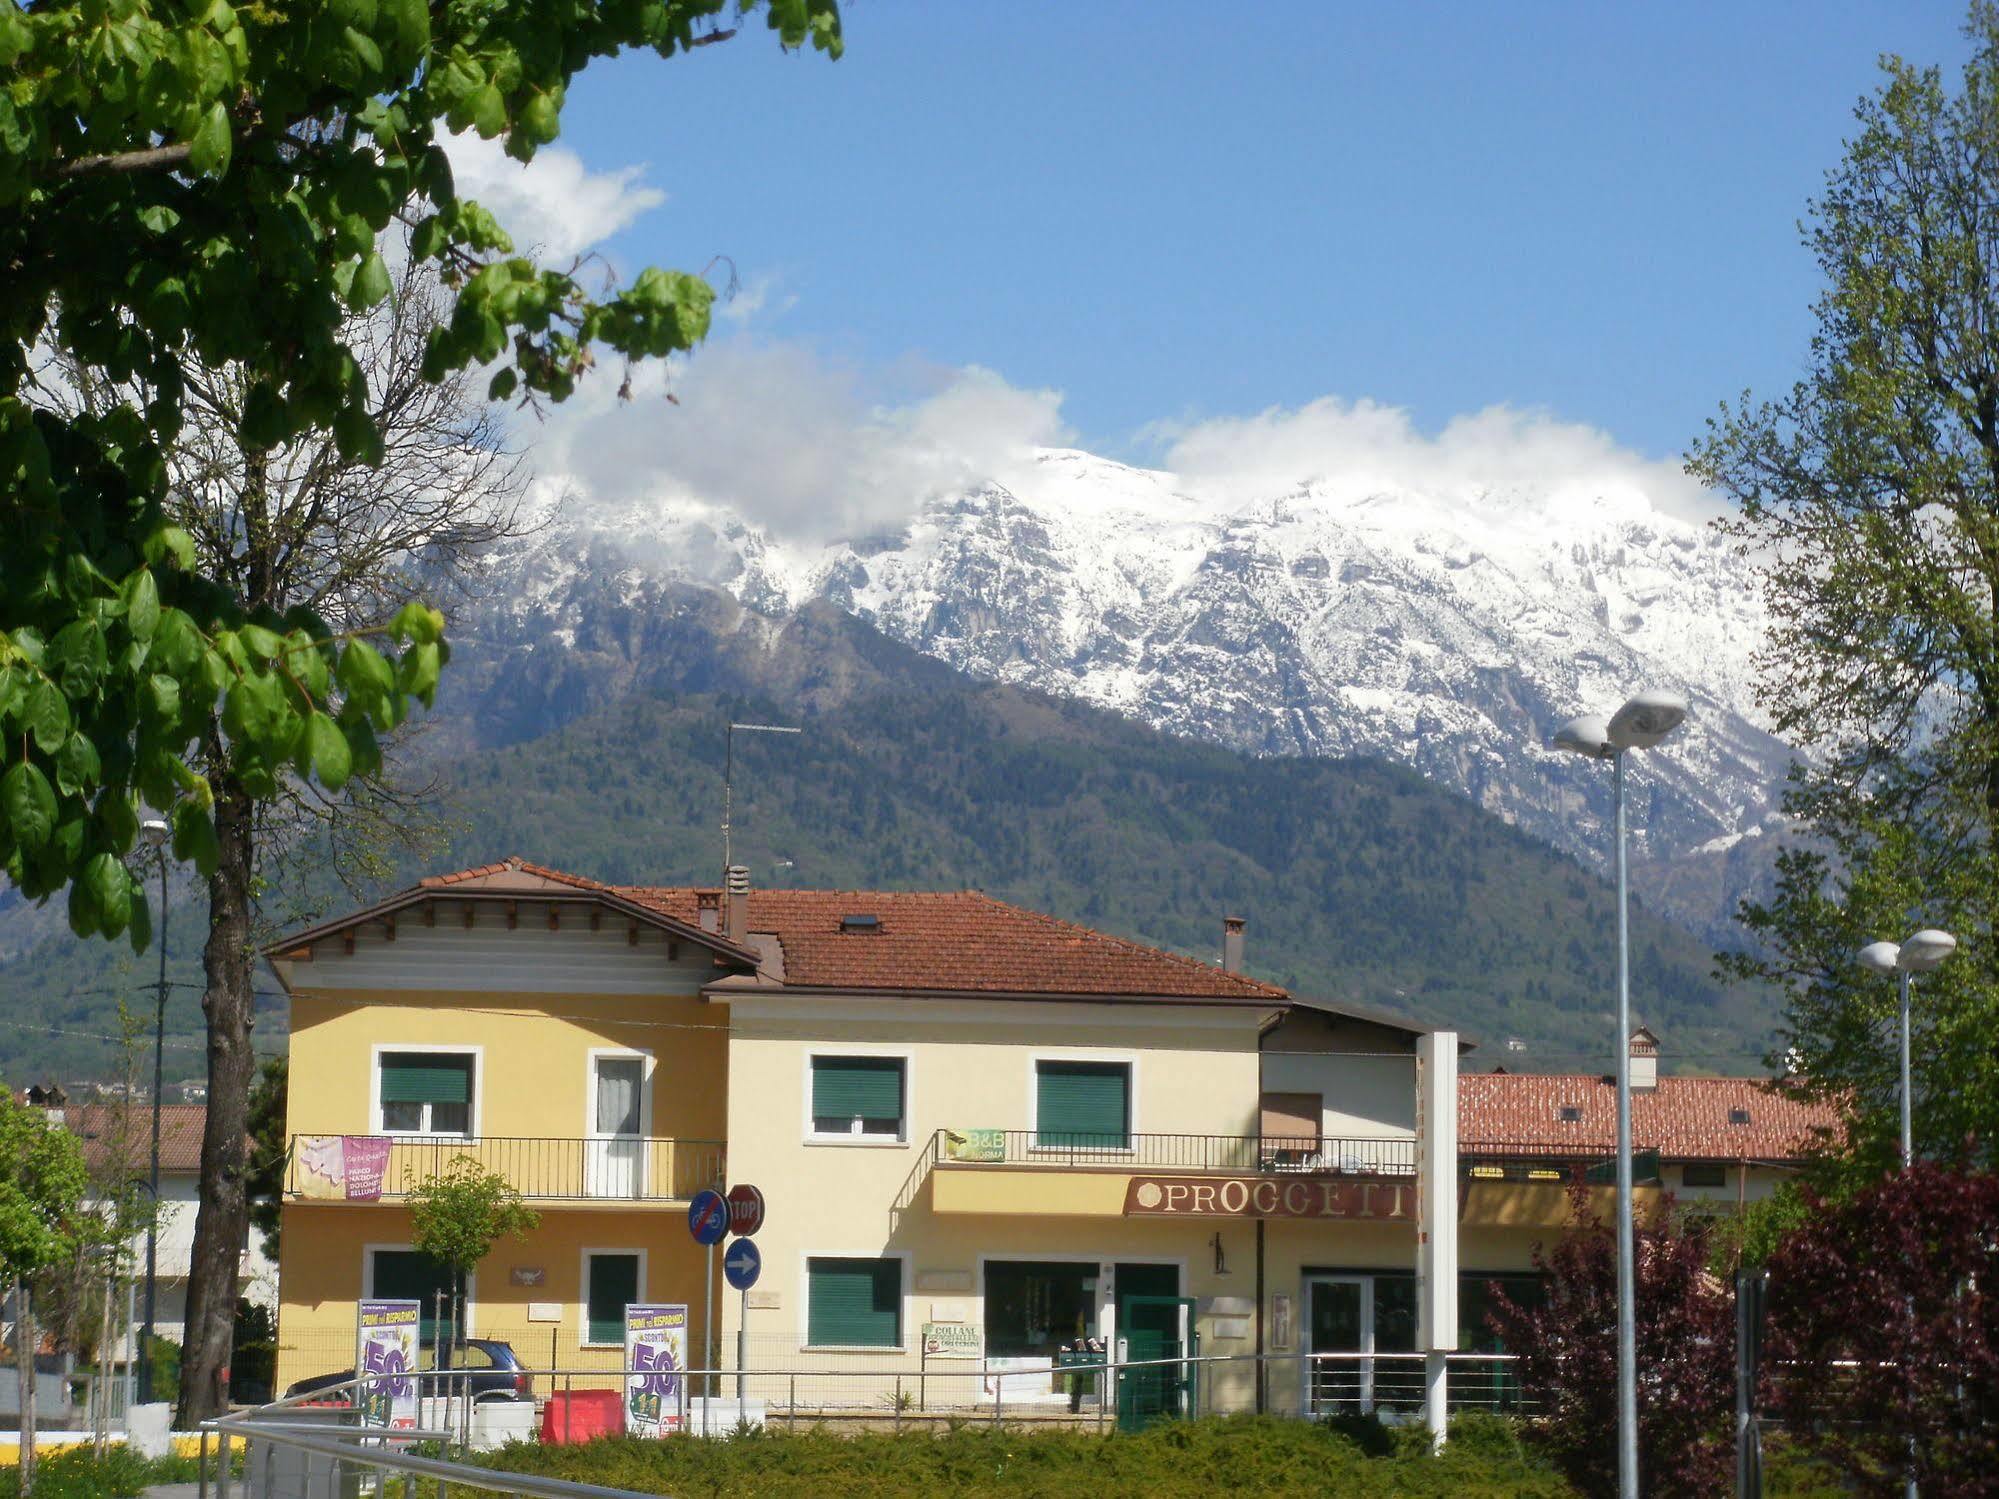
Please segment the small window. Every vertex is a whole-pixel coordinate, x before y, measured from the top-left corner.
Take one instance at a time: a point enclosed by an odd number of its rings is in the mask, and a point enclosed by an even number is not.
[[[1036,1149],[1130,1149],[1130,1065],[1125,1063],[1039,1061],[1036,1065]]]
[[[1682,1183],[1684,1187],[1718,1188],[1726,1185],[1726,1166],[1720,1163],[1685,1163],[1682,1168]]]
[[[640,1256],[634,1251],[589,1252],[585,1257],[585,1343],[619,1345],[625,1341],[625,1310],[627,1305],[640,1299]]]
[[[902,1265],[899,1259],[830,1258],[814,1257],[807,1260],[807,1340],[811,1346],[834,1347],[900,1348],[902,1341]]]
[[[468,1136],[471,1132],[474,1058],[468,1053],[386,1052],[379,1054],[380,1131],[386,1133]]]
[[[1728,1122],[1732,1125],[1747,1125],[1751,1123],[1751,1114],[1747,1108],[1730,1108],[1728,1115]]]
[[[840,931],[849,934],[875,934],[881,929],[881,923],[879,916],[872,914],[847,914],[840,918]]]
[[[1579,1123],[1582,1118],[1582,1110],[1579,1106],[1571,1105],[1564,1105],[1559,1108],[1558,1115],[1560,1122],[1569,1123]]]
[[[811,1060],[811,1098],[812,1130],[815,1135],[854,1136],[896,1140],[904,1137],[905,1064],[902,1058],[857,1056],[814,1056]]]

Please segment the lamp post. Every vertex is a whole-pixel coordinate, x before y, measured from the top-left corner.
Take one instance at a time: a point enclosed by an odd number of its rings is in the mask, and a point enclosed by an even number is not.
[[[732,841],[733,735],[738,731],[777,734],[802,734],[800,727],[731,721],[725,731],[725,770],[724,805],[721,829],[724,841],[724,871],[733,865]]]
[[[1632,1143],[1631,1138],[1629,956],[1624,753],[1656,746],[1684,720],[1689,705],[1677,694],[1647,690],[1632,697],[1607,721],[1594,715],[1572,720],[1555,734],[1554,747],[1612,763],[1617,897],[1617,985],[1616,1122],[1618,1355],[1618,1450],[1619,1492],[1623,1499],[1638,1499],[1638,1477]]]
[[[1924,929],[1916,932],[1900,944],[1884,941],[1872,943],[1861,949],[1857,956],[1861,966],[1878,973],[1895,973],[1898,981],[1899,1015],[1899,1069],[1900,1163],[1905,1169],[1913,1163],[1911,1060],[1911,1000],[1912,974],[1935,971],[1956,949],[1955,937],[1939,929]]]
[[[160,1188],[161,1119],[163,1096],[163,1062],[164,1020],[168,994],[167,973],[168,896],[165,858],[170,829],[164,820],[149,819],[142,824],[141,835],[157,856],[160,880],[159,966],[156,993],[156,1023],[154,1084],[152,1107],[149,1188],[151,1200],[146,1247],[145,1317],[141,1341],[140,1398],[143,1403],[152,1401],[153,1349],[156,1310],[157,1248]]]

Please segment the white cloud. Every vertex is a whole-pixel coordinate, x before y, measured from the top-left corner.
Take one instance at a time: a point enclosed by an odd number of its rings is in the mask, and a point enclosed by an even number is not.
[[[650,500],[725,507],[784,538],[827,540],[899,527],[928,499],[1000,477],[1031,460],[1035,449],[1067,441],[1059,391],[1020,389],[984,369],[923,370],[914,390],[885,396],[854,370],[832,363],[800,345],[738,337],[713,342],[684,363],[642,366],[635,375],[630,403],[615,400],[615,370],[604,370],[554,413],[539,434],[523,432],[542,478],[567,484],[585,504],[600,510]]]
[[[1433,436],[1420,432],[1407,410],[1366,400],[1350,402],[1327,396],[1297,408],[1270,408],[1254,416],[1152,425],[1140,437],[1164,446],[1164,461],[1188,486],[1226,496],[1265,496],[1310,482],[1354,488],[1407,489],[1449,498],[1473,498],[1489,490],[1521,486],[1546,494],[1574,485],[1628,484],[1643,492],[1656,508],[1685,520],[1703,523],[1722,511],[1717,498],[1684,473],[1677,461],[1650,459],[1621,446],[1605,431],[1540,412],[1501,405],[1454,418]]]
[[[665,192],[642,184],[645,166],[630,166],[607,172],[591,171],[575,152],[555,146],[541,148],[531,163],[522,164],[505,155],[501,143],[464,133],[444,139],[458,193],[483,203],[509,232],[518,250],[536,252],[561,262],[594,247],[666,200]]]

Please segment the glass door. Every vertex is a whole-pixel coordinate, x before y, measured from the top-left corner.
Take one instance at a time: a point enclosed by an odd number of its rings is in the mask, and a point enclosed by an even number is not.
[[[1315,1416],[1365,1412],[1372,1409],[1372,1361],[1366,1357],[1372,1342],[1370,1281],[1367,1277],[1353,1276],[1310,1277],[1306,1284],[1308,1331],[1307,1408]]]
[[[592,1060],[592,1134],[586,1145],[586,1196],[631,1199],[641,1195],[643,1146],[641,1092],[644,1081],[645,1058],[633,1056],[598,1056]]]

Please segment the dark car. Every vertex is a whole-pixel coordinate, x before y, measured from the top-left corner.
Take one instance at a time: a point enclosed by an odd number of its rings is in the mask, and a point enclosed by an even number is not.
[[[471,1338],[451,1348],[447,1368],[464,1374],[435,1375],[436,1359],[435,1349],[426,1345],[422,1350],[420,1391],[423,1396],[443,1395],[460,1396],[468,1389],[475,1402],[533,1399],[531,1376],[509,1343],[499,1340]],[[287,1399],[350,1384],[357,1376],[352,1368],[297,1381],[285,1391]],[[328,1399],[351,1404],[352,1389],[337,1389]]]

